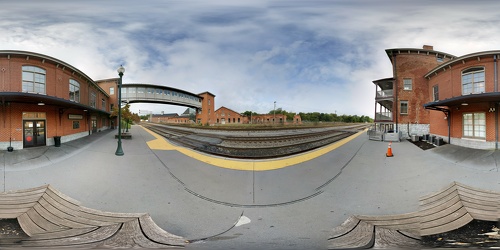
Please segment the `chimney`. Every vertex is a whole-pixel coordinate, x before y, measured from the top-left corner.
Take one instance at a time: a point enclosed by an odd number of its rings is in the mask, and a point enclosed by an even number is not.
[[[423,45],[423,49],[426,50],[433,50],[433,46],[431,45]]]

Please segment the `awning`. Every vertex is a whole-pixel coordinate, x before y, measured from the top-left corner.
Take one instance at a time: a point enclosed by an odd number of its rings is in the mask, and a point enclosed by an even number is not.
[[[500,92],[488,92],[490,93],[472,94],[459,96],[437,101],[427,103],[422,106],[427,109],[444,111],[442,110],[448,110],[450,107],[463,105],[466,104],[481,103],[485,103],[500,102]],[[444,108],[444,107],[448,107],[448,109]]]
[[[79,103],[71,101],[61,98],[40,94],[20,92],[0,92],[0,104],[9,102],[16,103],[24,103],[36,105],[42,103],[45,105],[58,106],[62,108],[71,108],[83,110],[87,110],[93,112],[98,112],[109,115],[111,113],[106,111],[98,109]]]

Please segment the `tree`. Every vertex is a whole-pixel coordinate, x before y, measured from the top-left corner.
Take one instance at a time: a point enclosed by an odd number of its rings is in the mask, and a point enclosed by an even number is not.
[[[122,115],[121,113],[122,119],[123,120],[124,120],[126,124],[126,132],[128,132],[128,128],[129,124],[133,122],[134,117],[129,108],[130,105],[127,103],[122,109]]]
[[[258,115],[258,113],[250,111],[246,111],[241,114],[244,116],[250,117],[252,115]]]

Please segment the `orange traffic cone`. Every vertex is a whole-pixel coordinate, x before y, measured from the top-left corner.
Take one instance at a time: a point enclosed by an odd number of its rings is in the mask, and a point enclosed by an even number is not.
[[[388,145],[388,149],[386,155],[386,157],[392,157],[395,155],[393,155],[391,146],[392,142],[391,141]]]

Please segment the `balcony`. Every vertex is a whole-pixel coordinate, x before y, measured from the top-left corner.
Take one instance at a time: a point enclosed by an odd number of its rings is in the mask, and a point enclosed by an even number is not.
[[[381,90],[376,92],[376,99],[392,98],[393,96],[393,89],[389,89],[387,90]]]
[[[393,113],[391,112],[377,112],[375,115],[375,121],[392,121],[393,119]]]

